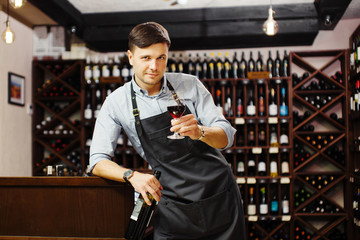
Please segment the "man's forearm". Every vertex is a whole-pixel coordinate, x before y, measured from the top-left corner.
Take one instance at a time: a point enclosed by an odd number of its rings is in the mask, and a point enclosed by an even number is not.
[[[114,162],[110,160],[106,159],[99,161],[94,167],[92,171],[93,174],[104,178],[112,180],[121,182],[125,182],[125,180],[123,178],[124,173],[127,169],[123,167],[120,166]]]
[[[205,134],[205,137],[201,139],[203,142],[207,143],[210,147],[221,149],[226,147],[228,143],[227,135],[226,134],[222,128],[218,127],[211,127],[201,126]]]

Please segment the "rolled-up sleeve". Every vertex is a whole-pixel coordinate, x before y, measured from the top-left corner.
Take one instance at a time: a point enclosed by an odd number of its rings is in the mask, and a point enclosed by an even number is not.
[[[89,160],[90,164],[90,168],[91,172],[93,168],[99,161],[105,159],[111,160],[114,155],[114,149],[116,148],[117,142],[119,135],[122,130],[122,126],[115,116],[113,107],[111,107],[111,102],[106,99],[98,115],[95,125],[93,133],[92,142],[90,148],[90,158]]]
[[[217,106],[216,106],[212,97],[209,91],[208,91],[200,80],[197,80],[196,83],[196,88],[195,86],[196,91],[195,95],[197,99],[195,103],[196,114],[199,122],[205,126],[214,127],[219,127],[224,130],[227,136],[228,142],[227,146],[223,150],[232,146],[234,141],[234,137],[236,130],[224,116]]]

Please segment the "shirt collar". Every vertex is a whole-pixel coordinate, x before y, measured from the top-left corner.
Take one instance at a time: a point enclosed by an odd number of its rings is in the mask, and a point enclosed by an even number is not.
[[[163,93],[166,93],[167,89],[166,85],[167,85],[166,81],[167,81],[166,77],[165,73],[162,80],[162,85],[160,91],[157,95],[151,96],[149,96],[147,90],[145,90],[139,87],[135,80],[135,76],[133,76],[131,80],[133,85],[133,88],[136,94],[143,95],[141,96],[146,95],[146,96],[154,98],[159,96]]]

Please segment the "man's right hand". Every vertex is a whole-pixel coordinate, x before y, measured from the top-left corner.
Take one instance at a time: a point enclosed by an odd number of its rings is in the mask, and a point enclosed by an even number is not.
[[[148,205],[152,205],[147,195],[147,193],[149,193],[153,196],[156,201],[160,201],[162,187],[160,183],[156,178],[154,175],[142,173],[135,171],[133,176],[129,179],[129,181],[136,191],[140,193],[143,197],[145,201]]]

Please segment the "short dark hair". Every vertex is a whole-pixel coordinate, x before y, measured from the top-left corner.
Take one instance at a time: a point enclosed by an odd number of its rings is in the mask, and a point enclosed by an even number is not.
[[[145,22],[147,23],[142,23],[134,27],[131,31],[128,37],[128,46],[131,52],[132,51],[133,51],[134,46],[136,46],[140,48],[145,48],[153,44],[160,43],[166,43],[170,48],[171,42],[171,41],[167,31],[163,26],[158,23],[154,22]]]

